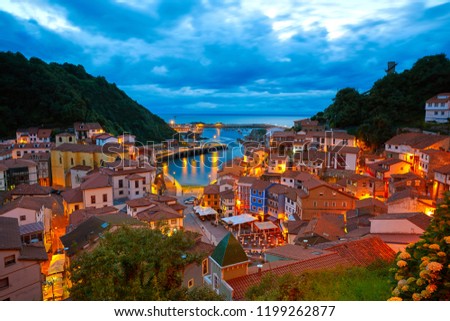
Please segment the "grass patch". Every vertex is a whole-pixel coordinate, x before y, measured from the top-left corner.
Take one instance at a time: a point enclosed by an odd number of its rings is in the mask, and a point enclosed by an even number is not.
[[[391,286],[389,280],[389,271],[390,265],[383,262],[379,262],[366,267],[352,267],[346,268],[342,267],[329,270],[324,270],[308,272],[299,276],[289,275],[278,277],[269,274],[264,277],[259,284],[248,289],[245,297],[249,300],[294,300],[317,301],[386,301],[391,295]]]

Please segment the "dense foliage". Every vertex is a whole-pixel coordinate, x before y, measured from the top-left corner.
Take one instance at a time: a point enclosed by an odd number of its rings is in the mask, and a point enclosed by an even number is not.
[[[396,261],[398,269],[394,269],[395,274],[393,278],[394,287],[391,300],[450,300],[450,195],[447,195],[445,202],[438,207],[430,224],[419,242],[409,245],[404,252],[399,253]]]
[[[387,281],[389,274],[389,267],[387,263],[381,262],[377,262],[367,267],[361,267],[339,268],[327,270],[308,272],[298,276],[289,274],[278,277],[268,274],[264,276],[259,284],[248,289],[245,296],[249,300],[281,300],[296,301],[300,300],[309,301],[322,301],[326,300],[335,301],[375,301],[385,300],[389,295],[389,282]]]
[[[221,300],[212,290],[205,288],[189,290],[181,286],[182,282],[182,274],[186,265],[193,262],[200,263],[202,253],[193,254],[190,250],[194,244],[194,240],[187,234],[183,232],[177,232],[169,236],[158,230],[121,228],[113,233],[107,233],[99,245],[92,251],[83,253],[71,264],[70,273],[71,286],[70,293],[72,300],[111,300],[115,301],[142,300]]]
[[[104,77],[94,77],[88,74],[81,65],[76,66],[68,63],[61,64],[53,63],[48,64],[37,58],[32,58],[28,60],[20,53],[0,52],[0,118],[2,122],[0,129],[0,137],[13,137],[17,128],[43,125],[47,127],[58,128],[72,127],[73,123],[77,121],[97,121],[113,134],[120,134],[124,132],[130,132],[137,136],[137,139],[144,142],[148,140],[160,141],[171,136],[174,132],[162,119],[131,99],[114,84],[108,83]]]
[[[410,70],[406,70],[400,73],[392,73],[375,82],[371,90],[365,93],[359,93],[356,89],[350,88],[341,89],[333,100],[333,104],[312,118],[329,124],[332,128],[345,128],[350,129],[370,147],[377,148],[395,134],[396,128],[401,126],[416,127],[422,127],[425,115],[425,101],[437,94],[450,91],[450,60],[443,54],[428,56],[419,59]]]

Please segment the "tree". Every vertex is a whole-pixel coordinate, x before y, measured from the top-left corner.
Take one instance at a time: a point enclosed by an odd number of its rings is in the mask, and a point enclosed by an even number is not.
[[[187,264],[194,262],[200,263],[202,254],[192,254],[189,250],[194,244],[194,239],[184,232],[176,232],[170,236],[165,235],[160,230],[141,229],[133,229],[124,227],[112,233],[107,233],[102,241],[93,251],[84,253],[72,263],[70,270],[72,286],[70,291],[72,300],[185,300],[190,298],[187,289],[181,287],[183,270]],[[194,292],[195,297],[201,297],[200,293],[209,294],[205,292]]]
[[[443,203],[438,207],[429,226],[421,238],[417,243],[408,245],[405,251],[398,254],[396,261],[397,267],[393,269],[394,274],[392,280],[394,286],[390,300],[450,300],[450,196],[448,192]]]

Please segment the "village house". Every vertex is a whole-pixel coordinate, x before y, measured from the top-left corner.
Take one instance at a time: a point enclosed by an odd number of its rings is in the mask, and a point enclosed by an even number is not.
[[[432,194],[434,199],[442,199],[444,198],[444,194],[450,191],[450,164],[448,164],[441,167],[435,169],[434,174],[435,172],[434,178],[433,189]]]
[[[294,165],[297,171],[306,172],[318,176],[322,174],[326,169],[327,159],[327,153],[323,151],[320,151],[314,148],[309,148],[302,152],[296,152],[294,155]]]
[[[425,121],[428,122],[446,123],[450,117],[450,93],[440,93],[435,96],[427,100],[425,104]]]
[[[183,275],[182,286],[183,286],[189,289],[193,287],[200,287],[204,285],[204,278],[209,272],[211,268],[208,258],[213,252],[215,248],[213,245],[206,243],[201,241],[201,237],[196,236],[195,243],[193,247],[186,252],[192,255],[200,256],[198,262],[194,262],[189,264],[184,267],[183,271]]]
[[[16,132],[16,140],[17,144],[41,143],[46,143],[50,142],[51,135],[52,131],[52,129],[47,129],[34,127],[30,127],[32,128],[18,129]]]
[[[289,161],[289,157],[286,155],[278,155],[274,153],[269,156],[267,172],[270,173],[280,174],[284,173],[287,167]]]
[[[429,149],[420,151],[419,156],[419,161],[418,174],[422,177],[426,178],[428,180],[434,180],[434,170],[443,166],[450,164],[450,152],[446,151],[439,150],[433,149]]]
[[[255,177],[247,177],[243,176],[238,179],[237,184],[237,191],[236,208],[238,213],[245,213],[250,211],[251,205],[251,187],[258,179]]]
[[[289,188],[283,185],[279,184],[274,184],[267,189],[267,196],[268,218],[272,221],[283,220],[287,219],[285,208],[286,197]]]
[[[126,160],[118,160],[117,161],[104,163],[104,167],[100,168],[100,172],[110,177],[113,187],[114,200],[127,199],[133,199],[140,198],[149,193],[151,193],[157,188],[153,185],[156,175],[156,169],[147,163],[140,163],[136,161]]]
[[[201,199],[201,206],[206,207],[210,207],[217,211],[220,209],[220,186],[218,185],[208,185],[204,187],[203,191],[203,195]]]
[[[37,165],[34,161],[22,159],[9,159],[0,161],[0,191],[11,190],[16,186],[22,184],[34,184],[38,183]]]
[[[377,216],[370,219],[370,234],[379,237],[395,251],[404,251],[406,247],[409,243],[416,243],[427,228],[431,221],[430,217],[421,212],[412,212],[410,213],[391,213]]]
[[[228,217],[232,216],[236,214],[235,201],[235,194],[233,190],[229,189],[220,192],[220,200],[222,213],[221,214],[222,217]]]
[[[288,187],[287,192],[284,197],[285,197],[285,201],[284,202],[285,206],[284,211],[285,215],[288,220],[295,220],[295,219],[297,215],[297,193],[301,191],[299,190],[294,188]]]
[[[12,150],[12,154],[11,154],[13,159],[19,158],[23,158],[25,156],[30,154],[45,153],[50,153],[50,151],[54,148],[55,144],[50,142],[45,142],[47,143],[29,143],[15,144],[11,145]]]
[[[41,186],[52,186],[51,165],[51,156],[50,152],[40,152],[36,153],[26,154],[21,158],[25,160],[30,160],[35,162],[37,166],[37,170],[38,182]]]
[[[52,245],[52,238],[53,234],[52,227],[52,216],[55,214],[63,214],[63,207],[59,198],[55,196],[24,196],[17,198],[0,208],[0,217],[11,217],[17,219],[20,227],[25,226],[29,229],[33,229],[37,233],[43,233],[43,240],[46,250],[50,249]]]
[[[426,195],[418,194],[420,193],[413,189],[407,189],[402,191],[401,191],[394,194],[387,199],[386,203],[388,207],[388,213],[399,213],[422,212],[428,215],[432,215],[436,209],[436,205],[433,199]]]
[[[298,214],[301,220],[310,220],[315,217],[325,213],[338,214],[345,214],[346,212],[355,208],[355,202],[357,198],[341,191],[319,180],[311,180],[304,183],[303,188],[306,194],[299,194],[297,197],[297,202]]]
[[[268,191],[267,191],[270,186],[272,186],[272,183],[267,181],[257,180],[252,185],[250,189],[250,211],[251,213],[260,215],[262,219],[268,212],[268,206],[267,201]]]
[[[250,261],[247,256],[241,245],[231,233],[228,233],[217,245],[213,252],[209,257],[210,265],[210,271],[204,278],[205,284],[212,288],[216,293],[223,296],[228,300],[232,300],[233,296],[233,290],[227,282],[231,279],[247,275],[248,273],[248,268]]]
[[[0,301],[42,301],[42,291],[41,264],[48,259],[44,246],[24,245],[21,239],[19,224],[16,218],[0,216],[0,261],[2,265],[0,269]]]
[[[319,145],[319,150],[326,151],[330,151],[336,147],[341,147],[345,146],[352,147],[356,147],[356,137],[347,133],[346,131],[338,130],[326,130],[328,131],[314,132],[308,132],[306,138],[308,140],[312,143]]]
[[[73,230],[86,220],[93,216],[100,216],[114,214],[118,214],[118,209],[112,206],[106,206],[98,208],[92,207],[77,210],[71,213],[69,217],[69,224],[67,228],[67,233]]]
[[[101,125],[97,122],[89,123],[75,122],[73,128],[74,126],[74,129],[77,140],[82,140],[91,139],[94,137],[93,136],[101,134],[105,132]]]
[[[111,134],[107,133],[101,133],[103,134],[95,135],[92,138],[95,142],[96,145],[102,146],[108,143],[118,143],[118,139]]]
[[[432,149],[448,151],[450,146],[450,136],[420,133],[405,133],[394,136],[385,143],[385,153],[387,158],[392,158],[402,160],[410,164],[413,172],[420,174],[420,168],[419,170],[421,152]]]
[[[424,195],[428,194],[428,187],[426,179],[415,174],[411,172],[404,174],[392,174],[389,180],[389,197],[396,193],[408,189],[412,189],[416,190],[420,194]]]
[[[75,134],[74,133],[64,132],[65,133],[60,133],[55,135],[55,146],[57,147],[61,145],[66,143],[69,144],[77,144],[77,139]]]
[[[86,208],[90,207],[99,208],[109,206],[113,206],[113,190],[112,183],[109,176],[99,172],[95,172],[90,175],[86,176],[80,186],[81,191],[83,196],[83,207]]]
[[[61,195],[63,199],[64,212],[65,216],[69,216],[72,212],[85,208],[84,206],[83,193],[79,187],[71,189],[62,192]]]
[[[83,166],[88,166],[91,168],[99,168],[104,162],[113,161],[117,158],[124,159],[124,155],[128,157],[128,152],[124,150],[119,145],[109,144],[103,146],[76,144],[69,144],[65,143],[51,150],[51,160],[53,185],[63,187],[71,187],[72,181],[71,174],[71,168],[82,165]]]
[[[304,132],[308,133],[309,132],[317,132],[324,131],[324,126],[319,124],[320,123],[316,120],[307,119],[304,119],[300,120],[295,120],[294,123],[294,128],[299,129]]]
[[[184,215],[178,212],[169,206],[165,204],[161,203],[153,202],[149,207],[143,210],[136,213],[134,217],[148,224],[149,228],[154,229],[160,229],[166,233],[170,234],[177,230],[183,230],[183,221]]]
[[[360,150],[358,147],[344,146],[336,146],[329,151],[330,155],[327,164],[327,169],[332,169],[345,170],[355,172],[357,171]]]
[[[367,175],[349,174],[347,177],[342,179],[337,182],[337,184],[343,187],[343,191],[359,199],[371,197],[384,197],[385,187],[383,181]]]
[[[298,245],[305,245],[305,243],[310,246],[325,242],[336,241],[345,236],[345,226],[344,215],[330,214],[321,214],[320,216],[311,218],[306,225],[303,226],[299,231],[296,238],[295,237],[294,243]]]
[[[293,146],[293,143],[295,139],[296,133],[292,131],[277,131],[272,133],[270,137],[270,143],[269,145],[271,149],[271,154],[281,154],[286,155],[288,150],[292,150]]]

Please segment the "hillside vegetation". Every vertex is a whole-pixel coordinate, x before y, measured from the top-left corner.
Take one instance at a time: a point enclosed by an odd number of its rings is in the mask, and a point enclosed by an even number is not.
[[[369,147],[377,148],[395,134],[396,129],[403,126],[424,128],[425,106],[425,101],[441,92],[450,92],[450,60],[443,54],[420,58],[410,70],[406,70],[400,73],[392,73],[375,82],[371,90],[363,94],[352,88],[346,88],[339,90],[334,99],[332,104],[323,111],[312,117],[335,128],[346,128],[365,142]]]
[[[82,121],[86,122],[97,121],[104,126],[106,130],[114,134],[119,134],[123,132],[131,132],[141,141],[153,140],[160,141],[171,136],[174,132],[163,120],[130,98],[114,84],[109,84],[104,77],[95,77],[87,73],[82,65],[52,63],[48,64],[37,58],[28,59],[19,53],[0,52],[0,118],[2,125],[0,129],[0,137],[12,137],[18,127],[43,126],[55,128],[62,128],[71,127],[75,121]]]

